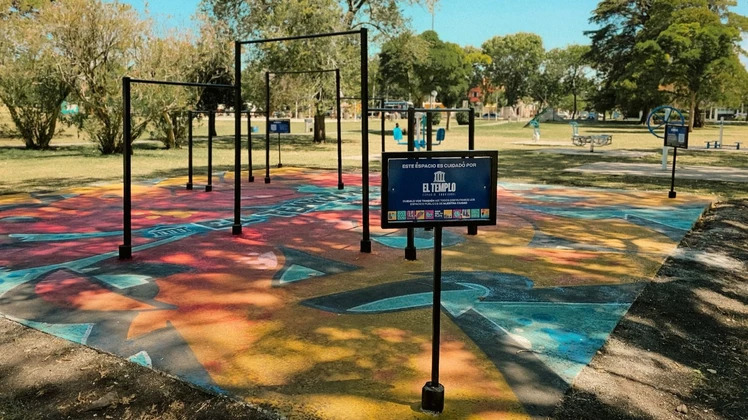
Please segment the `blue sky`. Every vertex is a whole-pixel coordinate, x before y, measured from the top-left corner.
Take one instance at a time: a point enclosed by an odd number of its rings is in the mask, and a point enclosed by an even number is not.
[[[592,10],[596,7],[598,0],[452,0],[441,0],[435,15],[434,27],[442,39],[462,45],[472,45],[478,47],[486,40],[496,35],[504,35],[523,31],[536,33],[543,38],[545,48],[563,47],[570,44],[587,44],[590,40],[582,34],[585,30],[594,29],[588,22]],[[158,24],[167,28],[190,27],[190,17],[196,12],[200,0],[153,0],[148,3],[148,8]],[[425,30],[431,29],[432,16],[423,6],[411,6],[406,8],[405,12],[411,19],[414,30],[419,33]],[[739,0],[735,11],[748,16],[748,0]],[[123,0],[139,10],[144,10],[145,0]],[[744,48],[748,49],[748,38],[743,43]]]

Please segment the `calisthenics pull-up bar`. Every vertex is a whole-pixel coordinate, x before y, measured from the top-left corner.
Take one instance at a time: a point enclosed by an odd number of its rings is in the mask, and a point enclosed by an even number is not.
[[[328,37],[354,35],[358,34],[360,38],[361,99],[362,105],[362,196],[362,238],[360,244],[360,252],[371,253],[371,247],[369,212],[369,180],[368,117],[368,32],[367,28],[361,28],[360,30],[286,37],[235,42],[235,109],[242,109],[241,88],[241,46],[244,45]],[[235,121],[235,127],[237,134],[235,144],[240,145],[239,134],[241,123],[240,118],[237,114]],[[235,220],[238,220],[239,208],[239,188],[236,188],[235,209]],[[235,223],[233,227],[234,233],[241,233],[241,224]],[[235,159],[237,167],[240,161],[239,146],[237,146]],[[235,182],[239,183],[238,175]]]
[[[131,212],[132,208],[131,183],[132,174],[131,165],[131,83],[162,85],[211,88],[228,89],[236,89],[233,85],[180,82],[152,80],[138,79],[134,79],[124,76],[122,80],[123,86],[123,181],[123,244],[119,246],[119,259],[128,259],[132,258],[132,233]],[[235,224],[239,222],[239,218],[235,216]],[[238,206],[238,200],[235,204]],[[238,174],[235,178],[239,178]]]
[[[336,110],[337,132],[337,159],[338,181],[338,189],[344,189],[344,184],[342,178],[342,137],[341,114],[340,79],[340,69],[334,69],[306,70],[286,71],[270,71],[265,73],[266,87],[266,172],[265,183],[271,183],[270,174],[270,116],[271,112],[270,107],[270,86],[269,75],[300,74],[308,74],[334,72],[336,83]],[[281,167],[280,158],[280,133],[278,142],[279,154],[279,160],[278,167]]]

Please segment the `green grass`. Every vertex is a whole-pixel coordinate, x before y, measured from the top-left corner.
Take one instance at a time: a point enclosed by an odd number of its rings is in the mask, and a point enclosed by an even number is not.
[[[669,179],[631,176],[591,176],[562,170],[598,161],[660,163],[661,142],[640,125],[619,123],[580,123],[580,134],[613,134],[613,144],[604,148],[649,151],[653,152],[645,158],[614,158],[597,155],[576,156],[536,153],[540,146],[514,144],[531,141],[532,129],[524,127],[524,123],[501,123],[477,120],[476,125],[476,149],[496,149],[500,150],[499,179],[526,182],[635,189],[662,190],[669,188]],[[0,138],[0,194],[7,194],[49,190],[98,182],[117,182],[122,180],[122,155],[101,156],[92,143],[74,129],[64,128],[52,142],[53,150],[43,151],[23,150],[20,138]],[[334,169],[336,165],[335,121],[330,119],[326,127],[329,140],[322,144],[313,144],[311,134],[282,135],[282,163],[287,166]],[[135,179],[178,176],[187,174],[187,148],[169,150],[163,149],[160,142],[144,139],[135,144],[132,169]],[[688,150],[678,153],[678,163],[684,165],[724,166],[748,169],[748,154],[726,150],[717,152]],[[218,118],[217,123],[218,138],[214,142],[214,170],[233,170],[233,119]],[[678,191],[717,195],[724,198],[747,196],[748,185],[738,183],[678,180]],[[359,170],[361,165],[360,122],[347,121],[342,124],[343,134],[343,163],[345,172]],[[199,179],[205,176],[207,159],[206,124],[204,119],[195,125],[195,176]],[[541,142],[564,142],[564,146],[553,147],[574,148],[570,141],[571,127],[565,123],[542,123],[541,128]],[[453,119],[445,142],[434,150],[467,149],[467,127],[457,125]],[[258,172],[264,169],[264,120],[252,121],[262,129],[253,136],[254,167]],[[381,150],[380,121],[371,119],[369,123],[370,154],[377,158]],[[694,131],[689,139],[692,146],[703,147],[703,141],[718,138],[719,127],[708,127]],[[737,125],[724,128],[724,142],[748,140],[748,125]],[[277,136],[271,135],[271,167],[278,163]],[[386,140],[387,151],[405,150],[405,146],[397,146],[389,133]],[[292,123],[292,133],[303,132],[303,123]],[[246,169],[246,133],[244,133],[242,158]],[[371,161],[371,170],[379,170],[378,158]],[[388,120],[385,127],[388,134],[395,125]],[[0,112],[0,124],[7,123]],[[399,120],[400,126],[405,127],[405,120]],[[742,145],[748,150],[748,141]],[[246,131],[246,121],[241,126]]]

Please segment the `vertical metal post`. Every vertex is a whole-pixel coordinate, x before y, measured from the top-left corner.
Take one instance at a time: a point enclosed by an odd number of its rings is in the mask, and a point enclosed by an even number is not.
[[[673,160],[672,169],[671,184],[671,188],[668,195],[669,198],[676,198],[676,193],[674,190],[675,174],[676,164],[676,160],[678,147],[673,147]]]
[[[265,151],[266,156],[266,173],[264,182],[267,184],[271,182],[270,175],[270,112],[270,86],[269,79],[270,73],[266,71],[265,75],[266,93],[266,104],[265,108],[266,120]]]
[[[360,252],[371,253],[371,245],[369,219],[369,164],[368,123],[368,55],[368,32],[367,28],[361,28],[360,37],[361,92],[362,110],[362,120],[361,124],[362,138],[362,218],[363,229],[362,238],[360,244]]]
[[[188,114],[188,182],[186,185],[186,190],[193,190],[193,124],[192,126],[193,116],[192,111],[188,111],[187,116]]]
[[[434,262],[433,273],[434,279],[432,313],[432,357],[431,380],[425,384],[422,390],[422,409],[434,412],[443,412],[444,406],[444,387],[439,383],[440,341],[441,288],[442,235],[442,227],[438,226],[434,228]]]
[[[232,227],[232,235],[238,235],[242,233],[241,216],[241,112],[242,108],[241,83],[241,44],[235,41],[235,96],[234,100],[235,122],[235,138],[234,187],[234,219]],[[250,176],[251,174],[251,158],[250,160]]]
[[[385,129],[385,118],[384,111],[380,111],[381,127],[381,150],[383,154],[385,151],[385,144],[386,140]],[[380,109],[384,109],[384,100],[380,98]]]
[[[246,110],[248,116],[247,120],[248,140],[248,182],[254,182],[253,170],[252,153],[252,137],[251,114],[251,110]]]
[[[415,131],[415,112],[413,107],[408,107],[408,113],[407,132],[408,138],[407,143],[407,150],[410,152],[414,151]],[[417,259],[417,252],[414,243],[414,228],[407,228],[407,241],[405,251],[405,259],[413,261]]]
[[[341,113],[341,98],[340,91],[341,87],[340,70],[336,68],[335,72],[336,80],[336,104],[337,126],[337,152],[338,174],[338,189],[343,189],[344,187],[342,176],[342,136]]]
[[[123,244],[119,246],[119,259],[132,259],[132,253],[131,216],[131,153],[130,149],[131,137],[131,116],[130,101],[131,97],[130,88],[130,77],[123,77],[122,81],[123,109]]]
[[[282,168],[283,166],[281,160],[281,132],[277,133],[278,137],[278,162],[277,166],[278,168]]]
[[[427,112],[426,115],[426,131],[427,143],[426,147],[427,151],[431,151],[433,143],[432,142],[432,131],[433,117],[432,112]]]
[[[475,149],[475,109],[471,107],[468,112],[469,116],[468,137],[468,146],[471,151]],[[478,231],[478,227],[474,225],[467,227],[467,235],[477,235]]]
[[[205,187],[205,192],[211,192],[213,188],[212,185],[212,145],[213,141],[214,119],[215,116],[214,111],[209,111],[208,114],[208,169],[207,184]]]

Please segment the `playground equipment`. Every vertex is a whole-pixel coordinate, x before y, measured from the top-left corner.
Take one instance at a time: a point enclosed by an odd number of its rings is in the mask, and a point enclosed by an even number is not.
[[[304,70],[296,71],[271,71],[265,72],[266,92],[266,169],[265,184],[270,183],[270,153],[269,155],[271,124],[270,115],[272,115],[270,104],[270,74],[278,75],[295,74],[325,73],[334,72],[336,83],[336,110],[337,132],[337,153],[338,175],[338,189],[343,189],[344,185],[342,179],[342,157],[341,100],[340,71],[338,67],[334,69]],[[278,168],[282,167],[280,160],[280,133],[278,133],[278,147],[279,159]]]
[[[416,117],[420,122],[420,127],[418,131],[419,137],[414,139],[414,147],[416,151],[420,151],[421,149],[432,150],[431,148],[435,145],[440,145],[446,138],[446,130],[442,128],[437,129],[435,140],[432,140],[432,131],[431,114],[424,114]],[[408,145],[408,142],[403,140],[402,132],[393,130],[393,138],[398,145]],[[382,138],[384,139],[384,130],[383,130]]]
[[[123,243],[119,248],[119,259],[132,259],[132,239],[131,208],[132,201],[131,186],[132,171],[131,166],[131,84],[136,83],[196,87],[218,89],[231,89],[234,93],[234,109],[240,111],[243,107],[241,86],[242,66],[242,46],[297,40],[359,35],[360,59],[360,86],[362,115],[368,115],[369,104],[368,89],[368,28],[361,28],[357,30],[337,32],[234,42],[235,85],[135,79],[126,76],[122,78],[123,91]],[[371,253],[369,190],[369,174],[368,119],[363,117],[361,122],[362,188],[362,238],[360,242],[360,252]],[[234,171],[234,189],[232,235],[242,234],[241,203],[241,122],[241,112],[235,112]],[[266,161],[269,157],[269,140],[266,138]],[[250,177],[252,172],[252,163],[250,159],[249,165]],[[269,177],[269,172],[265,174]]]
[[[575,146],[583,146],[586,144],[590,144],[590,153],[594,152],[594,146],[604,146],[608,145],[612,143],[612,135],[603,134],[599,135],[580,135],[578,129],[578,123],[575,121],[571,121],[570,124],[572,128],[572,141]]]
[[[723,144],[724,117],[721,117],[719,122],[720,126],[719,139],[715,140],[705,141],[706,147],[708,150],[713,145],[713,149],[720,149],[724,146],[728,146],[735,147],[736,150],[740,150],[740,146],[743,142],[734,142],[734,144]]]
[[[212,191],[212,142],[215,125],[215,111],[205,111],[197,110],[195,111],[188,111],[188,183],[185,185],[187,190],[193,190],[193,120],[195,115],[200,114],[208,114],[208,181],[204,191],[208,192]],[[251,133],[256,132],[258,128],[251,126],[251,113],[248,111],[241,111],[242,114],[246,113],[248,117],[247,125],[248,135],[248,161],[252,162],[252,146]],[[251,173],[251,164],[250,167],[250,177],[249,182],[253,182],[254,178]]]
[[[685,120],[680,110],[668,105],[664,105],[654,108],[647,117],[647,127],[651,134],[658,138],[665,139],[665,125],[685,125]],[[661,168],[663,170],[667,170],[667,161],[668,147],[663,145]]]

